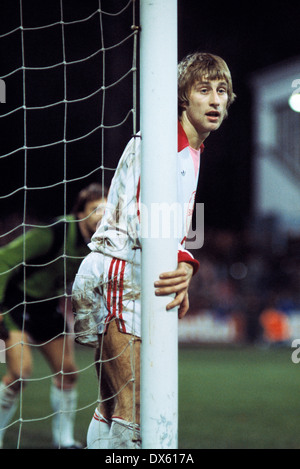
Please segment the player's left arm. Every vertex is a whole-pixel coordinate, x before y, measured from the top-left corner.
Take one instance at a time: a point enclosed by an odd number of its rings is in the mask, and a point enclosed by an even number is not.
[[[194,268],[192,264],[187,262],[179,262],[176,270],[162,273],[159,278],[154,284],[155,288],[155,294],[158,296],[164,296],[168,295],[175,294],[174,298],[166,307],[167,311],[175,307],[179,307],[178,312],[178,317],[180,318],[184,317],[187,312],[189,308],[189,303],[188,290],[190,282],[194,272]]]

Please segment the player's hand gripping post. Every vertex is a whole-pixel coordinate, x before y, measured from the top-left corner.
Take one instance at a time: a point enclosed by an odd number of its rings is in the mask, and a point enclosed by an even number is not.
[[[175,298],[171,302],[167,304],[166,309],[169,310],[175,307],[179,307],[178,312],[178,317],[183,318],[187,312],[189,308],[188,288],[193,274],[193,268],[191,264],[184,262],[180,262],[176,270],[169,272],[165,272],[160,275],[159,280],[155,281],[154,285],[155,287],[155,294],[158,296],[164,296],[176,293],[175,294]]]

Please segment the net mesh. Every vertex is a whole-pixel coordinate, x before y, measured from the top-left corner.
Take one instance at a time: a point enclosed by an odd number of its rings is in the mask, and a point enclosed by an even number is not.
[[[34,268],[47,268],[61,259],[65,271],[63,292],[48,299],[59,299],[65,322],[71,324],[71,332],[64,326],[64,339],[61,375],[68,374],[63,369],[64,351],[69,346],[73,347],[72,316],[70,301],[70,285],[67,280],[67,260],[71,257],[68,253],[66,235],[69,224],[77,222],[68,218],[78,192],[94,181],[108,186],[129,136],[136,134],[137,107],[137,47],[136,6],[134,0],[91,0],[87,1],[47,0],[42,3],[36,0],[23,0],[17,1],[3,0],[2,5],[3,14],[0,23],[0,78],[6,85],[6,101],[0,105],[1,146],[0,153],[0,171],[3,176],[0,192],[1,219],[0,224],[0,246],[4,247],[18,236],[23,235],[33,228],[53,228],[58,223],[56,217],[60,217],[64,222],[63,252],[57,257],[31,262],[26,261],[27,242],[23,241],[21,259],[11,267],[1,268],[2,296],[5,290],[5,278],[17,270],[21,272],[20,277],[24,290],[28,289],[28,270]],[[41,389],[56,377],[52,372],[32,378],[23,374],[23,350],[27,343],[22,339],[19,344],[21,352],[21,368],[16,379],[20,384],[19,409],[7,427],[18,431],[17,447],[21,447],[27,429],[23,430],[24,424],[33,423],[35,427],[52,417],[53,413],[38,412],[39,418],[28,417],[24,405],[23,383],[35,384]],[[23,309],[24,323],[28,304],[37,303],[43,309],[44,299],[31,301],[25,296],[14,300],[8,309],[2,311],[2,319],[9,315],[19,304]],[[82,404],[77,410],[91,414],[91,410],[100,399],[95,381],[94,400]],[[79,375],[95,368],[90,354],[86,366],[80,364]],[[1,378],[6,372],[5,365],[1,363],[0,374]],[[38,391],[41,409],[43,405],[42,393]],[[32,350],[38,349],[40,345],[31,342]]]

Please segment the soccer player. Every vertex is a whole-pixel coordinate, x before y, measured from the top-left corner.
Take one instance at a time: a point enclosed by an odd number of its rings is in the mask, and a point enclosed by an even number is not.
[[[101,400],[88,429],[87,440],[88,448],[130,449],[142,447],[139,433],[140,411],[140,372],[141,318],[142,314],[140,302],[141,280],[140,266],[142,245],[139,220],[141,148],[140,135],[132,138],[121,157],[110,188],[105,214],[89,245],[91,252],[82,263],[73,285],[73,302],[75,313],[75,326],[78,342],[98,347],[97,357],[101,357],[98,366]],[[198,178],[203,143],[212,132],[218,129],[227,115],[229,107],[234,100],[231,75],[227,65],[222,58],[208,53],[196,53],[189,55],[180,62],[178,68],[178,99],[179,111],[178,134],[178,201],[186,210],[178,245],[178,266],[175,271],[162,273],[153,286],[156,295],[176,295],[167,306],[167,310],[178,307],[178,318],[184,317],[189,307],[188,290],[191,279],[198,269],[198,263],[184,247],[190,220],[189,201],[194,199]]]
[[[0,336],[6,343],[7,371],[0,384],[0,448],[2,447],[5,429],[11,420],[17,407],[21,387],[25,385],[32,372],[32,360],[30,343],[38,344],[54,375],[50,388],[50,400],[54,414],[52,428],[53,443],[56,448],[78,449],[83,446],[74,440],[74,422],[77,397],[76,381],[77,377],[72,345],[68,336],[66,341],[64,333],[68,331],[63,311],[64,303],[64,287],[71,284],[82,260],[89,251],[87,246],[103,214],[107,191],[99,184],[94,183],[81,190],[77,197],[72,213],[64,219],[57,219],[51,226],[35,228],[22,235],[0,249],[0,303],[1,307]],[[26,263],[26,289],[23,277],[23,259]],[[66,259],[64,259],[64,244],[66,244]],[[23,257],[23,248],[25,242],[25,260]]]

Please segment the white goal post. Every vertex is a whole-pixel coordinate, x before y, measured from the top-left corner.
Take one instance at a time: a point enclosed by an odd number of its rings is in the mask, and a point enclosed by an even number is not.
[[[154,282],[162,272],[175,270],[177,263],[177,239],[173,236],[151,236],[151,207],[155,204],[173,204],[177,199],[176,155],[177,151],[177,0],[140,0],[141,35],[140,56],[140,94],[142,149],[141,196],[142,207],[141,214],[142,236],[142,331],[141,372],[141,433],[143,449],[176,449],[178,437],[178,321],[177,310],[166,312],[166,304],[171,301],[169,297],[155,297],[154,292]]]
[[[177,0],[132,0],[80,2],[46,1],[31,14],[31,2],[5,0],[2,7],[5,14],[0,25],[0,51],[11,50],[11,57],[2,63],[0,81],[0,103],[7,103],[0,111],[0,123],[3,136],[0,157],[2,173],[8,175],[8,168],[23,167],[23,173],[15,171],[15,178],[4,178],[0,195],[2,211],[0,247],[32,228],[51,228],[57,224],[56,217],[62,215],[65,223],[62,257],[59,252],[51,252],[51,259],[37,263],[24,242],[21,263],[24,287],[28,282],[30,272],[64,258],[64,288],[62,292],[45,292],[46,298],[28,299],[25,294],[21,305],[28,312],[28,304],[60,299],[65,320],[70,321],[70,329],[59,333],[65,341],[73,338],[73,317],[69,302],[72,279],[67,279],[66,261],[70,258],[81,260],[81,255],[69,254],[66,248],[66,226],[76,226],[66,218],[74,196],[91,182],[108,182],[115,169],[119,143],[127,141],[128,131],[136,135],[137,125],[136,78],[137,38],[140,33],[140,125],[142,137],[141,210],[142,242],[142,312],[141,391],[141,425],[142,449],[177,449],[178,440],[178,309],[166,312],[166,304],[171,301],[171,297],[155,297],[154,282],[162,272],[177,268],[177,239],[172,230],[158,232],[157,217],[151,217],[153,207],[173,207],[177,200]],[[34,393],[22,391],[16,398],[17,410],[0,428],[5,434],[4,446],[29,447],[51,444],[49,421],[66,413],[60,405],[54,409],[34,400]],[[89,386],[89,393],[80,392],[81,383],[96,364],[83,357],[89,363],[78,367],[78,401],[69,413],[75,416],[80,412],[90,415],[102,400],[96,381]],[[22,359],[19,380],[22,386],[36,382],[37,388],[43,381],[48,388],[58,373],[37,366],[37,375],[24,376]],[[42,435],[37,445],[28,424],[45,421],[45,443]],[[7,345],[0,339],[0,363],[9,362]],[[80,440],[86,437],[86,426],[80,418]],[[133,97],[123,101],[129,83],[133,90]],[[137,2],[140,10],[140,32],[135,20]],[[65,359],[65,346],[59,373],[65,378],[63,363]],[[41,350],[44,342],[31,345],[33,350]],[[7,368],[3,366],[0,372],[0,383]],[[46,199],[53,203],[44,210]],[[27,342],[21,341],[22,355]],[[9,265],[6,270],[0,274],[7,274],[12,269]],[[11,135],[10,129],[20,129]],[[37,394],[42,397],[42,385]]]

